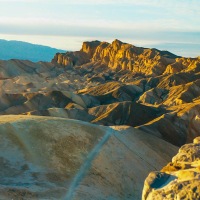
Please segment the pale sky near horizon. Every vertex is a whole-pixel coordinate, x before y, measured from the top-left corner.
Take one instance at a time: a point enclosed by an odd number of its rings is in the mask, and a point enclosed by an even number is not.
[[[66,0],[0,0],[0,39],[17,40],[25,41],[37,44],[41,44],[67,50],[79,50],[83,41],[88,40],[101,40],[110,42],[116,38],[133,44],[137,46],[154,47],[164,50],[168,50],[179,55],[186,56],[200,56],[200,0],[100,0],[76,0],[72,1]]]

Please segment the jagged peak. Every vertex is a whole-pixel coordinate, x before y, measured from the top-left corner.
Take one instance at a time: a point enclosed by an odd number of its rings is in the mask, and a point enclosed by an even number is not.
[[[123,43],[124,42],[119,41],[121,40],[116,39],[112,42],[111,46],[112,44],[113,49],[117,51],[119,49],[120,49]]]
[[[149,51],[147,52],[151,51],[153,53],[159,54],[164,57],[176,59],[174,58],[180,58],[180,56],[178,56],[166,50],[161,50],[154,48],[148,48],[138,47],[132,44],[127,43],[120,41],[122,40],[116,39],[111,43],[105,42],[104,41],[102,42],[98,40],[91,41],[87,41],[83,42],[82,47],[80,51],[82,51],[90,55],[91,56],[93,55],[95,51],[98,46],[106,44],[112,46],[113,49],[117,51],[118,50],[122,48],[126,49],[127,47],[129,48],[131,47],[135,49]],[[144,51],[137,51],[140,52],[139,54],[143,52]],[[199,56],[198,59],[200,58]]]
[[[123,42],[117,39],[116,39],[111,43],[114,44],[120,44],[118,45],[125,44]]]
[[[88,54],[89,54],[90,57],[92,57],[96,49],[101,43],[100,41],[96,40],[94,41],[88,42],[90,41],[83,42],[83,43],[82,47],[80,51],[84,52]]]
[[[102,42],[98,40],[93,40],[95,41],[87,41],[83,42],[83,43],[82,47],[84,45],[95,46],[100,44]]]
[[[158,49],[154,48],[148,48],[138,47],[131,44],[125,43],[117,39],[115,39],[112,43],[97,41],[99,40],[89,41],[83,42],[81,50],[77,52],[71,52],[71,54],[67,53],[63,55],[59,54],[54,57],[53,62],[54,63],[62,64],[64,66],[71,66],[71,67],[85,64],[91,62],[97,62],[102,64],[110,68],[118,70],[127,70],[148,76],[152,76],[165,74],[172,73],[184,70],[194,70],[199,71],[198,66],[199,61],[199,57],[194,59],[188,58],[183,58],[176,55],[166,50],[162,51]],[[189,69],[188,66],[192,66],[193,67]]]

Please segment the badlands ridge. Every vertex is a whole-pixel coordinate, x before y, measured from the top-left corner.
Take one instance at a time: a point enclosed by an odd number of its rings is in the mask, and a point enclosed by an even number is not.
[[[199,199],[199,139],[193,140],[200,135],[200,58],[186,58],[175,55],[167,51],[138,47],[115,40],[111,44],[98,41],[84,42],[81,51],[61,53],[57,53],[51,62],[39,62],[35,63],[25,60],[16,60],[0,61],[0,150],[1,168],[0,181],[0,199],[94,199],[98,200],[139,199]],[[177,154],[178,148],[183,145]]]

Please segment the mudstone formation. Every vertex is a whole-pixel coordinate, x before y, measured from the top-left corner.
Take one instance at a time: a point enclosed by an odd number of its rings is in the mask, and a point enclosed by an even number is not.
[[[61,53],[57,53],[51,62],[35,62],[14,59],[0,62],[0,158],[1,162],[0,167],[0,199],[82,199],[106,200],[111,199],[142,199],[199,199],[199,168],[200,104],[200,57],[194,58],[186,58],[175,55],[167,51],[139,47],[116,40],[111,43],[97,41],[89,42],[84,42],[80,51]],[[175,155],[180,147],[179,153]]]

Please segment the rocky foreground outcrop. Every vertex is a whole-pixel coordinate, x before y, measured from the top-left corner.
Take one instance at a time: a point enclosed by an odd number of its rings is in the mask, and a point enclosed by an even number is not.
[[[199,185],[200,179],[200,137],[194,139],[193,144],[187,144],[181,147],[177,155],[173,158],[171,162],[160,171],[150,173],[146,180],[145,180],[142,200],[160,200],[165,199],[169,200],[180,199],[195,200],[200,199],[200,183]]]
[[[105,127],[79,121],[52,117],[25,116],[17,115],[0,116],[0,199],[22,199],[31,200],[42,199],[85,200],[92,199],[96,200],[121,199],[133,199],[137,200],[141,198],[142,189],[144,180],[150,171],[159,169],[170,161],[171,157],[175,155],[177,151],[176,147],[156,137],[149,135],[130,127],[125,126]]]

